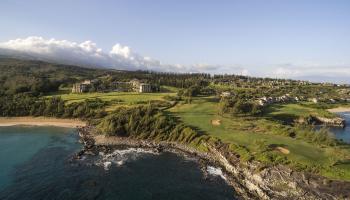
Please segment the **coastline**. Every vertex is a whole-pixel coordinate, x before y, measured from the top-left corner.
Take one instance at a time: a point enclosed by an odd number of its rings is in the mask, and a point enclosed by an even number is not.
[[[201,169],[205,172],[208,166],[212,166],[217,167],[222,170],[223,175],[228,183],[234,189],[238,199],[295,199],[295,198],[308,200],[311,199],[338,199],[342,196],[346,196],[350,195],[349,190],[350,182],[332,180],[333,181],[318,175],[305,172],[295,171],[285,166],[280,165],[274,166],[267,166],[262,169],[260,163],[256,162],[243,163],[239,162],[237,155],[227,150],[227,145],[221,142],[214,144],[207,143],[209,151],[205,153],[192,148],[184,144],[174,142],[147,140],[125,137],[116,137],[118,136],[109,137],[93,134],[94,126],[88,126],[78,128],[81,143],[83,143],[83,149],[75,155],[72,159],[81,159],[85,155],[97,155],[101,152],[110,153],[117,147],[131,147],[148,149],[152,149],[157,152],[169,151],[196,158],[200,163]]]
[[[15,126],[19,125],[32,126],[56,126],[70,128],[75,128],[79,126],[86,126],[86,122],[76,119],[63,119],[47,117],[0,117],[0,127],[7,126]]]
[[[198,163],[202,172],[204,173],[204,178],[207,178],[208,174],[207,168],[208,166],[220,169],[225,180],[227,184],[231,186],[234,190],[237,196],[235,197],[238,199],[259,199],[254,192],[248,191],[250,190],[244,187],[236,177],[231,174],[214,156],[209,153],[200,152],[197,150],[186,145],[173,142],[160,141],[158,142],[150,140],[144,140],[125,137],[112,136],[96,135],[90,133],[91,127],[86,128],[82,127],[77,130],[79,130],[80,142],[84,144],[83,149],[75,155],[75,159],[80,159],[84,155],[97,155],[101,151],[105,153],[110,153],[117,148],[139,148],[154,151],[158,153],[165,152],[169,152],[186,157],[194,158]]]
[[[350,107],[336,107],[338,108],[327,109],[327,111],[334,113],[346,112],[350,112]]]

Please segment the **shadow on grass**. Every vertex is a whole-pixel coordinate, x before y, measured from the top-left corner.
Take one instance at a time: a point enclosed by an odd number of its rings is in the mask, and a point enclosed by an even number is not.
[[[171,92],[176,93],[174,91],[168,88],[164,88],[164,87],[160,89],[160,92],[163,93],[173,93]]]
[[[334,164],[336,165],[350,165],[350,159],[346,159],[348,160],[344,160],[338,161]]]
[[[207,102],[216,103],[220,102],[220,99],[216,97],[207,97],[209,98],[205,98],[203,99]]]
[[[272,149],[279,147],[287,148],[288,146],[289,145],[281,144],[270,144],[268,147]]]
[[[297,116],[293,114],[281,113],[282,114],[277,114],[270,117],[271,119],[280,121],[284,124],[290,125],[294,123],[294,121],[298,119],[298,116]]]
[[[273,113],[273,112],[277,112],[280,111],[280,110],[283,106],[280,104],[272,104],[274,105],[270,105],[264,108],[264,115],[269,115]]]
[[[180,122],[184,124],[188,127],[192,129],[198,133],[200,135],[208,135],[208,133],[195,126],[187,124],[188,123],[183,122],[179,116],[175,115],[169,111],[165,110],[162,112],[167,116],[169,116],[173,118],[178,122]]]
[[[294,121],[298,119],[298,116],[294,114],[284,113],[273,114],[276,112],[279,112],[283,105],[279,104],[275,104],[267,107],[263,110],[263,115],[267,120],[276,121],[280,122],[285,125],[291,125],[295,122]]]

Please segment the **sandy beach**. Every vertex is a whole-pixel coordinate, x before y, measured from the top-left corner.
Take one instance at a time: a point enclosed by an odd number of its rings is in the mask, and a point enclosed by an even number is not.
[[[85,126],[86,122],[80,120],[74,119],[60,119],[56,118],[40,117],[0,117],[0,126],[13,126],[17,125],[38,126],[56,126],[74,128],[78,126]]]
[[[338,107],[336,108],[328,109],[328,111],[333,113],[344,112],[350,112],[350,107]]]

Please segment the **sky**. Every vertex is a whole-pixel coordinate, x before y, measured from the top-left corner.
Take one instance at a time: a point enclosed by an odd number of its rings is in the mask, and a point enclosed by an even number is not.
[[[111,0],[100,1],[96,0],[50,0],[1,0],[0,5],[0,48],[26,52],[52,59],[64,58],[73,61],[116,68],[157,70],[162,71],[224,73],[235,73],[254,76],[265,76],[287,78],[299,78],[350,83],[350,1],[346,0],[219,0]]]

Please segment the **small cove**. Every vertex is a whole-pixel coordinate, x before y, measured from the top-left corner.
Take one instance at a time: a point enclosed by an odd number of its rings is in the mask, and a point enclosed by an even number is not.
[[[36,127],[15,126],[11,127],[0,127],[0,199],[128,199],[235,199],[233,189],[219,176],[210,176],[205,180],[197,162],[172,153],[160,153],[159,155],[131,150],[127,150],[127,154],[123,153],[123,162],[121,166],[113,165],[107,170],[102,166],[96,165],[88,159],[76,161],[70,158],[82,147],[78,142],[78,136],[75,129],[56,127]],[[95,159],[100,159],[97,155]]]
[[[338,127],[331,127],[330,130],[334,134],[337,139],[340,139],[347,143],[350,143],[350,112],[339,112],[341,113],[336,113],[340,116],[346,120],[346,126],[344,128]]]

